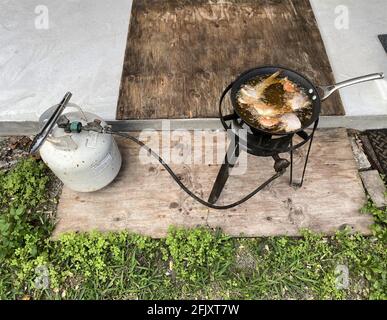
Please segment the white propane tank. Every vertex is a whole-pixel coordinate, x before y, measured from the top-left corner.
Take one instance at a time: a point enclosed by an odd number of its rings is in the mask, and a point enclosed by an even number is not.
[[[64,129],[55,126],[47,140],[43,144],[40,149],[40,154],[42,159],[58,178],[69,188],[75,191],[82,192],[92,192],[100,189],[112,182],[117,175],[120,169],[122,160],[120,152],[114,139],[111,134],[92,131],[82,131],[78,133],[66,133]],[[101,121],[101,127],[108,125],[101,118],[94,114],[87,112],[82,112],[80,108],[73,104],[69,104],[69,107],[75,107],[80,111],[63,113],[71,122],[78,121],[84,125],[97,119]]]

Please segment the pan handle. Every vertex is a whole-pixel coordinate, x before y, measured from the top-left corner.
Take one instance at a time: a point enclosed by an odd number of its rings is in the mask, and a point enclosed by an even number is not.
[[[326,100],[329,96],[337,90],[342,88],[363,82],[381,79],[385,78],[384,77],[384,73],[373,73],[375,74],[371,74],[351,79],[332,85],[322,86],[318,86],[318,88],[322,91],[321,100],[322,101]]]

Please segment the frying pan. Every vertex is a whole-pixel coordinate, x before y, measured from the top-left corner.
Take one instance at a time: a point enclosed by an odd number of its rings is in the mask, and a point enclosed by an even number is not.
[[[227,88],[231,90],[231,100],[234,111],[243,121],[253,129],[269,135],[290,135],[301,131],[313,124],[319,117],[321,110],[321,103],[337,90],[341,88],[363,82],[385,78],[383,73],[375,73],[351,79],[333,85],[323,86],[316,86],[305,76],[297,72],[287,68],[279,66],[264,66],[254,68],[243,73]],[[274,132],[268,129],[267,130],[257,126],[239,112],[238,107],[237,95],[242,86],[254,78],[271,75],[279,70],[281,79],[285,77],[305,90],[312,102],[312,114],[309,120],[304,122],[302,127],[300,129],[290,132]]]

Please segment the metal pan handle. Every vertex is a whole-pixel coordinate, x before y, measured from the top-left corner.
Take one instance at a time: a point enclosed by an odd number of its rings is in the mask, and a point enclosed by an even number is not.
[[[342,88],[345,87],[357,84],[363,82],[376,80],[383,79],[384,77],[384,73],[373,73],[375,74],[371,74],[351,79],[332,85],[322,86],[318,86],[318,88],[322,91],[321,100],[322,101],[326,100],[329,96],[337,90]]]

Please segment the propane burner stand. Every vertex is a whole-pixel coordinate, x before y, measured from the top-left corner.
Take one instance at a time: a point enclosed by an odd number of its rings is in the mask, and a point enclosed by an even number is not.
[[[329,97],[332,93],[341,88],[363,82],[385,78],[383,73],[376,73],[354,78],[331,85],[325,86],[316,86],[303,75],[290,69],[278,66],[264,66],[251,69],[243,73],[223,91],[219,104],[219,115],[224,128],[231,133],[234,143],[230,144],[229,150],[221,167],[209,198],[209,202],[213,204],[217,201],[229,176],[229,170],[235,163],[238,157],[241,148],[252,155],[266,157],[271,156],[274,160],[274,168],[278,176],[283,174],[290,165],[290,185],[302,186],[308,161],[314,134],[317,128],[321,107],[321,103]],[[249,81],[260,76],[271,76],[278,72],[304,89],[311,100],[312,106],[312,116],[306,121],[305,126],[295,131],[287,133],[273,133],[268,130],[257,127],[241,114],[238,110],[238,100],[237,95],[241,87]],[[293,151],[309,141],[309,145],[304,165],[301,181],[297,184],[293,184]],[[230,92],[231,103],[234,109],[233,114],[223,116],[222,109],[223,101],[228,92]],[[286,153],[290,152],[290,161],[280,157],[280,153]],[[303,140],[295,145],[293,141],[295,135],[299,136]],[[243,129],[247,131],[246,138],[243,139],[238,132]],[[313,126],[312,132],[308,134],[305,129]],[[226,123],[231,120],[231,125]]]
[[[219,113],[222,124],[225,129],[231,137],[231,141],[223,163],[219,171],[208,200],[209,203],[216,203],[229,177],[231,168],[233,168],[239,156],[241,151],[247,152],[249,154],[260,157],[272,157],[274,161],[274,169],[277,174],[284,174],[290,165],[290,178],[289,185],[297,187],[301,187],[303,183],[315,132],[318,126],[319,118],[316,119],[310,133],[303,130],[294,133],[277,136],[263,133],[247,125],[235,112],[231,114],[224,116],[222,112],[223,101],[226,95],[231,88],[232,84],[226,88],[221,97],[219,104]],[[293,183],[293,165],[294,151],[307,143],[309,142],[302,173],[301,179],[299,183]],[[290,153],[290,161],[280,157],[280,153]],[[301,138],[301,142],[294,143],[294,139],[295,135]],[[240,130],[246,130],[245,134],[241,137]],[[267,184],[266,180],[263,184]]]

